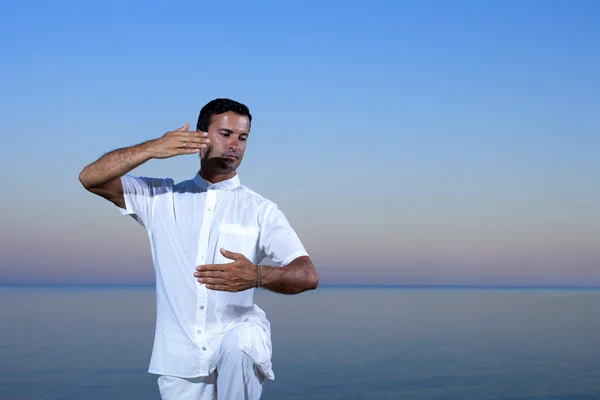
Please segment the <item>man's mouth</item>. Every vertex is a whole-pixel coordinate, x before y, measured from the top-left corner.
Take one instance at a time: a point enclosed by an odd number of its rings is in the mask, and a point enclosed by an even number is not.
[[[221,157],[224,158],[232,160],[236,160],[240,157],[234,154],[225,154]]]

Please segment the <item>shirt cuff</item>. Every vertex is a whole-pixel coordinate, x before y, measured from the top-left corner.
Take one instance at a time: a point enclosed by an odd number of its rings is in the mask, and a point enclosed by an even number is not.
[[[283,266],[285,266],[292,262],[295,259],[302,256],[308,256],[307,252],[305,251],[298,251],[294,253],[293,253],[285,259],[283,260],[282,265]]]

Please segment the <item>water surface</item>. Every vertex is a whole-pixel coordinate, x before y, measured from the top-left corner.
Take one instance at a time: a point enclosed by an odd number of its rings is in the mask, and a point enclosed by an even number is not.
[[[266,381],[262,399],[505,399],[600,399],[600,290],[536,290],[361,288],[321,288],[316,291],[295,296],[285,296],[261,291],[257,293],[257,303],[266,311],[272,326],[275,381]],[[154,331],[155,311],[154,288],[34,287],[0,287],[0,399],[159,399],[155,376],[147,373]]]

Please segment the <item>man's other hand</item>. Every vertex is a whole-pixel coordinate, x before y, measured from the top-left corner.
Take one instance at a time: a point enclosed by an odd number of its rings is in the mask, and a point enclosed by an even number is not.
[[[221,291],[236,292],[242,291],[256,286],[258,273],[255,265],[247,259],[244,255],[221,249],[221,254],[225,257],[234,261],[230,263],[222,264],[210,264],[198,266],[194,275],[200,283],[205,284],[208,289]]]

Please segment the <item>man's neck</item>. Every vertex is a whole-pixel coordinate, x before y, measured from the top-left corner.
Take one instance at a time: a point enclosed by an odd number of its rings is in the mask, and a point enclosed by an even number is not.
[[[209,182],[214,184],[220,182],[233,178],[236,174],[235,170],[231,173],[225,174],[216,173],[212,171],[200,169],[199,174],[203,179]]]

